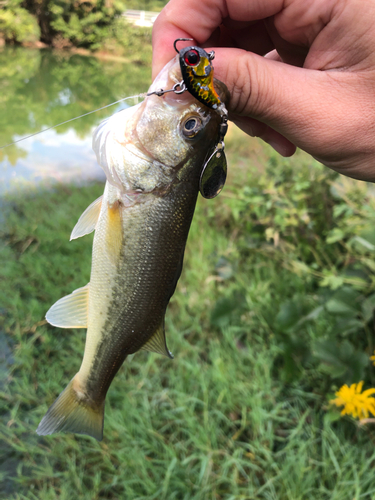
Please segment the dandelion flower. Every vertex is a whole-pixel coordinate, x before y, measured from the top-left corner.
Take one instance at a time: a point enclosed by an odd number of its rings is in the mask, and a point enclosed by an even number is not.
[[[341,412],[341,415],[351,415],[355,418],[368,418],[370,413],[375,416],[375,398],[370,396],[375,394],[375,388],[368,389],[361,393],[364,381],[361,381],[357,384],[353,383],[350,387],[345,384],[334,394],[338,397],[330,401],[331,404],[334,404],[339,407],[344,406]]]
[[[375,352],[374,350],[374,355],[371,356],[370,359],[372,361],[374,366],[375,366]]]

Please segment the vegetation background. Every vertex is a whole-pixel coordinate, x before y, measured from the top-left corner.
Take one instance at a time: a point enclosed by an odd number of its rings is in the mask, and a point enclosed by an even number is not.
[[[272,149],[231,127],[226,141],[230,174],[224,191],[216,200],[199,200],[188,242],[183,274],[167,312],[166,328],[169,347],[176,357],[173,361],[143,351],[128,359],[113,382],[107,398],[104,440],[100,443],[88,437],[71,435],[37,436],[34,431],[48,407],[78,369],[82,358],[85,334],[84,330],[59,330],[45,323],[44,314],[54,301],[89,281],[92,236],[69,243],[69,234],[80,214],[103,191],[103,185],[75,186],[62,185],[17,196],[9,195],[1,200],[0,253],[0,326],[3,355],[12,363],[0,380],[0,498],[8,500],[92,499],[281,500],[355,500],[375,498],[375,435],[373,418],[360,423],[349,416],[342,418],[338,409],[329,403],[340,386],[364,381],[364,388],[375,387],[375,370],[369,358],[374,353],[375,297],[375,186],[339,176],[299,151],[292,159],[282,159]],[[23,84],[31,76],[33,57],[15,64],[27,73],[9,91],[14,93],[7,106],[25,96],[24,106],[33,106]],[[92,106],[95,92],[77,83],[66,57],[54,67],[86,95]],[[85,64],[75,54],[70,63],[81,67],[80,82],[92,61]],[[120,73],[109,73],[121,88],[127,79]],[[15,2],[0,12],[9,12],[11,6],[25,10],[26,2]],[[148,58],[132,50],[132,56],[146,64]],[[135,72],[136,85],[146,85],[140,72]],[[13,110],[21,114],[21,103]]]
[[[24,0],[1,0],[0,5],[0,39],[7,44],[21,44],[31,46],[50,46],[58,48],[70,48],[74,47],[113,53],[121,55],[130,48],[140,53],[140,46],[136,44],[140,37],[144,46],[144,39],[149,33],[144,28],[140,29],[134,28],[125,21],[122,15],[127,9],[133,9],[159,12],[168,1],[165,0]]]

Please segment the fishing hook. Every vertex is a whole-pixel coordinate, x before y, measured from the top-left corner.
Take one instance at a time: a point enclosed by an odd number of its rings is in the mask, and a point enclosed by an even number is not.
[[[176,44],[180,41],[193,41],[193,39],[191,38],[179,38],[175,40],[173,45],[176,52],[179,54],[180,52],[177,48]],[[209,61],[212,61],[215,57],[215,52],[213,51],[209,52],[211,53],[207,53]]]
[[[176,52],[179,54],[179,51],[176,46],[177,42],[182,41],[193,41],[193,39],[191,38],[179,38],[175,40],[173,45]]]

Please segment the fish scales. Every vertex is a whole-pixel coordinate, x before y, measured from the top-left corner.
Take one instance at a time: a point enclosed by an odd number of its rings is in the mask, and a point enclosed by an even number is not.
[[[103,196],[91,204],[82,215],[73,230],[71,240],[95,231],[90,283],[56,302],[47,313],[46,318],[52,325],[64,328],[87,328],[85,351],[80,369],[49,409],[40,423],[37,432],[44,435],[60,431],[88,434],[101,441],[103,434],[105,396],[112,381],[127,356],[141,350],[149,350],[172,357],[165,342],[164,319],[166,309],[181,273],[184,251],[199,189],[199,180],[207,154],[213,151],[217,143],[220,115],[187,93],[183,95],[167,94],[160,96],[152,95],[139,105],[120,112],[103,122],[94,132],[93,145],[99,163],[106,173],[107,181]],[[181,70],[176,57],[162,71],[149,89],[169,88],[181,81]],[[225,86],[217,82],[217,89],[226,99],[227,93]]]
[[[119,368],[127,355],[138,351],[163,323],[166,308],[175,288],[181,269],[181,262],[196,201],[198,179],[196,175],[194,181],[184,182],[168,196],[162,198],[151,195],[145,203],[123,210],[122,225],[123,240],[117,268],[115,272],[116,278],[112,291],[112,295],[100,335],[101,339],[98,347],[90,348],[89,344],[97,340],[87,337],[88,350],[94,352],[87,385],[89,396],[93,398],[104,398],[115,372],[113,360],[116,355],[115,367]],[[108,259],[105,258],[105,252],[97,252],[99,258],[93,260],[92,278],[90,282],[90,307],[97,308],[106,279]],[[105,237],[98,226],[94,241],[94,247],[106,245]],[[125,297],[124,290],[130,292]],[[103,216],[103,225],[107,222]],[[112,343],[106,342],[109,337]]]

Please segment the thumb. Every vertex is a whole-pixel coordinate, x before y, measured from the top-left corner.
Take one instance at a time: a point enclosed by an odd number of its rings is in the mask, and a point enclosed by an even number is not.
[[[275,136],[277,141],[284,137],[291,143],[313,155],[321,162],[335,169],[339,169],[340,158],[345,156],[345,147],[348,155],[353,152],[353,130],[369,133],[364,130],[364,118],[357,106],[362,105],[372,108],[372,104],[368,102],[368,93],[364,89],[366,83],[364,78],[354,72],[342,71],[321,71],[293,66],[238,49],[228,48],[215,48],[216,56],[214,61],[215,77],[226,84],[231,95],[229,107],[231,117],[243,129],[253,135],[257,135],[257,121],[278,132],[279,138]]]

